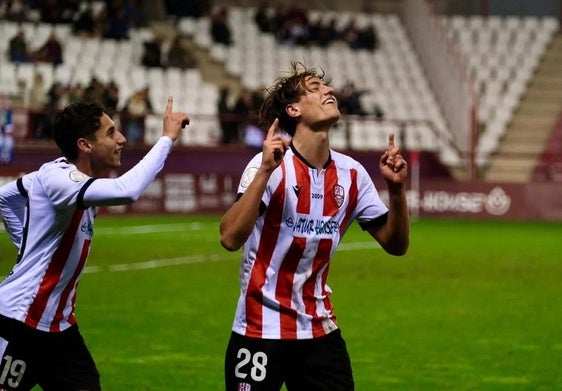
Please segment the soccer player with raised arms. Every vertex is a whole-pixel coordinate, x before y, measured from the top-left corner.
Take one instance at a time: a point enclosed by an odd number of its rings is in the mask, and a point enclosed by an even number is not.
[[[388,207],[381,201],[371,177],[362,165],[350,157],[329,148],[329,130],[341,117],[334,91],[321,72],[299,63],[293,63],[291,73],[272,84],[260,111],[260,122],[269,129],[263,144],[263,150],[249,162],[239,183],[237,200],[222,218],[220,225],[221,245],[231,252],[243,247],[243,257],[240,269],[240,293],[231,335],[225,358],[225,390],[268,391],[280,390],[284,383],[288,390],[341,391],[355,389],[350,359],[330,301],[331,290],[327,283],[330,261],[348,227],[355,220],[391,255],[404,255],[409,247],[409,219],[405,191],[407,164],[394,142],[394,134],[389,135],[388,147],[379,161],[380,173],[385,180],[389,191]]]
[[[89,102],[71,103],[53,117],[53,137],[63,156],[41,166],[39,170],[28,174],[0,188],[0,214],[11,240],[18,248],[18,259],[11,272],[0,284],[0,390],[29,390],[37,384],[45,391],[94,391],[101,390],[98,370],[78,328],[75,312],[76,290],[88,256],[94,231],[94,222],[99,206],[124,205],[136,201],[162,168],[175,140],[180,136],[182,127],[190,121],[186,114],[172,111],[173,99],[169,96],[164,115],[162,136],[140,162],[118,178],[100,178],[103,171],[121,167],[121,155],[126,139],[100,104]]]

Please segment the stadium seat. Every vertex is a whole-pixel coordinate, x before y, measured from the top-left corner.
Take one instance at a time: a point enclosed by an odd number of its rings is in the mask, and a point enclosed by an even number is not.
[[[482,148],[478,164],[486,164],[486,158],[493,152],[490,148],[497,147],[499,138],[504,132],[496,129],[508,125],[529,82],[537,67],[556,26],[555,18],[540,19],[535,17],[506,16],[502,17],[493,16],[485,18],[477,16],[466,17],[453,16],[444,24],[455,31],[448,33],[454,40],[468,69],[475,90],[479,96],[478,118],[484,125],[484,133],[478,148]],[[545,22],[550,27],[544,27]],[[488,129],[494,129],[490,134]]]

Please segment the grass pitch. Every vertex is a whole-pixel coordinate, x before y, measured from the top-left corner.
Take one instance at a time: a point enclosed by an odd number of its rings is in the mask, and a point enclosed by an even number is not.
[[[334,260],[328,282],[334,292],[332,297],[339,323],[350,352],[358,391],[379,390],[562,390],[562,299],[562,223],[460,221],[456,220],[419,220],[412,223],[410,248],[406,257],[387,256],[356,224],[349,230]],[[105,391],[152,391],[223,390],[223,357],[228,339],[238,293],[237,275],[241,252],[227,253],[219,244],[218,217],[172,216],[150,217],[112,217],[98,216],[88,267],[80,283],[77,304],[77,314],[80,327],[100,370]],[[0,232],[0,275],[6,275],[15,260],[15,252],[4,232]]]

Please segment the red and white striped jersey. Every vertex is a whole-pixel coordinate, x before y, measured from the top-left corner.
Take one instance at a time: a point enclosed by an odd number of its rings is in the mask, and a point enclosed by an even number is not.
[[[308,339],[323,336],[338,328],[330,299],[331,290],[327,283],[330,261],[342,237],[353,219],[364,225],[387,216],[388,209],[380,198],[373,182],[363,166],[350,157],[330,150],[331,157],[322,170],[317,170],[307,163],[291,145],[281,165],[272,173],[262,199],[265,209],[258,219],[251,234],[243,247],[243,258],[240,270],[241,291],[232,330],[245,336],[269,339]],[[238,188],[239,194],[243,193],[251,182],[261,162],[262,154],[258,153],[247,165]]]
[[[45,331],[61,331],[75,323],[74,312],[77,285],[89,252],[96,208],[81,209],[77,207],[69,207],[77,204],[79,194],[89,178],[78,171],[63,158],[43,165],[36,173],[27,192],[29,199],[34,201],[28,206],[24,232],[20,249],[20,257],[12,271],[0,286],[0,313],[5,316],[19,320],[34,328]]]
[[[162,168],[173,144],[169,136],[160,138],[144,158],[131,169],[118,178],[92,178],[78,171],[75,165],[68,162],[63,157],[42,165],[40,169],[19,179],[16,187],[13,182],[0,187],[0,217],[7,218],[6,226],[11,232],[11,237],[19,248],[18,260],[10,273],[0,284],[0,314],[23,322],[31,327],[48,332],[56,332],[64,330],[77,322],[74,313],[77,287],[89,253],[94,229],[94,219],[97,213],[97,205],[118,205],[131,202],[138,198]],[[23,223],[20,216],[21,205],[27,203]]]

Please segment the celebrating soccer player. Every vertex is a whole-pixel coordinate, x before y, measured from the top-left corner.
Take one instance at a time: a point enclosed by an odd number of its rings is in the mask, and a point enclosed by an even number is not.
[[[387,183],[389,194],[389,206],[383,203],[368,172],[362,165],[350,157],[329,148],[329,129],[341,118],[334,90],[325,79],[323,73],[298,63],[292,63],[292,73],[277,80],[270,88],[260,111],[260,122],[269,128],[261,152],[249,162],[239,183],[237,200],[223,217],[220,225],[221,243],[228,251],[235,251],[243,246],[243,257],[240,272],[241,291],[225,359],[225,376],[226,390],[275,391],[285,385],[288,390],[354,390],[354,384],[349,356],[333,311],[327,279],[331,259],[349,225],[355,220],[390,254],[403,255],[409,246],[409,220],[405,192],[407,164],[394,142],[394,135],[389,135],[388,147],[379,161],[380,173]]]

